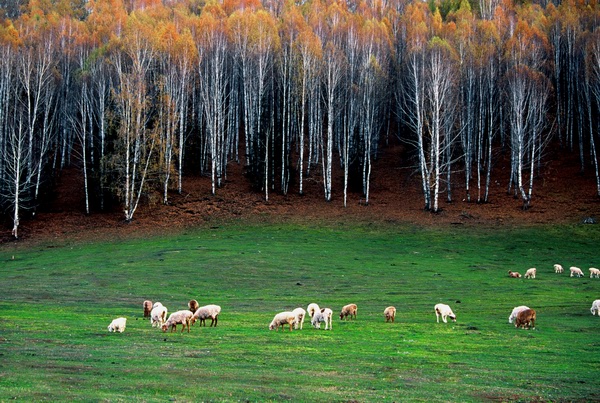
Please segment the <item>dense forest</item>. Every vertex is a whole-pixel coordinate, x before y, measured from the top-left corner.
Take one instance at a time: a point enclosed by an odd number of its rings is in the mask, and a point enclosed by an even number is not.
[[[17,238],[20,218],[41,204],[56,175],[67,166],[80,167],[85,190],[86,214],[119,203],[127,220],[132,220],[139,205],[153,192],[167,205],[170,192],[181,192],[186,173],[210,176],[213,195],[224,184],[229,163],[243,164],[248,179],[267,201],[271,192],[288,193],[292,182],[301,194],[307,177],[316,177],[322,185],[324,200],[331,200],[332,168],[343,170],[344,206],[351,183],[358,184],[368,204],[373,162],[391,140],[405,144],[422,188],[424,209],[438,212],[440,198],[453,199],[453,183],[461,183],[461,200],[487,202],[491,176],[498,154],[511,155],[507,190],[528,207],[547,146],[578,154],[582,170],[594,170],[599,197],[600,179],[595,142],[600,132],[600,7],[595,1],[569,0],[560,3],[501,0],[345,0],[287,0],[0,0],[0,202]]]

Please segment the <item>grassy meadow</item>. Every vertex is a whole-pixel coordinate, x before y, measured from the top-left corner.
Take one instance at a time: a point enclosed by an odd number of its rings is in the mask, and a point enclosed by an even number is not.
[[[593,299],[600,299],[600,279],[574,278],[553,273],[553,263],[581,267],[588,276],[588,267],[599,267],[600,226],[589,225],[483,229],[463,227],[428,229],[394,224],[257,224],[229,223],[174,235],[122,241],[72,242],[0,245],[0,401],[262,401],[357,402],[600,401],[600,318],[589,313]],[[162,302],[172,312],[184,308],[192,297],[201,304],[221,304],[222,310],[217,328],[193,326],[190,333],[162,333],[143,318],[142,303],[145,299]],[[302,331],[268,331],[271,319],[278,312],[313,303],[334,309],[333,331],[315,330],[307,320]],[[536,330],[515,329],[507,320],[513,306],[527,305],[538,311]],[[433,306],[439,302],[449,303],[457,316],[457,323],[436,324]],[[340,307],[352,301],[358,305],[357,321],[339,321]],[[538,268],[537,280],[508,279],[507,270],[524,272],[529,266]],[[108,333],[107,324],[120,315],[128,319],[125,333]],[[394,324],[384,322],[383,309],[392,304],[399,310]]]

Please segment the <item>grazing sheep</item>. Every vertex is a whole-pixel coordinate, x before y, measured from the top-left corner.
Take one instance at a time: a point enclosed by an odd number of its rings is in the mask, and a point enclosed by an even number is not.
[[[554,264],[554,267],[555,273],[563,273],[564,271],[563,267],[561,266],[563,265],[558,264]]]
[[[347,319],[348,317],[356,319],[357,313],[357,305],[355,304],[348,304],[343,307],[340,314],[340,319]]]
[[[300,328],[301,331],[303,328],[303,323],[306,315],[306,311],[303,308],[299,307],[291,311],[293,312],[295,316],[295,320],[294,327],[296,329]]]
[[[584,275],[584,274],[580,268],[576,267],[572,266],[574,267],[570,267],[570,277],[583,277]]]
[[[171,328],[171,332],[176,331],[177,324],[182,324],[183,326],[181,332],[182,334],[186,327],[187,327],[189,334],[190,330],[190,324],[193,313],[188,310],[181,310],[175,312],[171,314],[166,322],[162,326],[163,332],[166,332],[169,327]]]
[[[149,317],[150,317],[151,311],[153,306],[152,301],[148,300],[146,300],[143,302],[143,306],[144,318]]]
[[[515,322],[515,327],[517,328],[521,327],[529,329],[535,329],[536,311],[532,309],[525,309],[517,314]]]
[[[536,277],[536,268],[531,268],[527,270],[524,276],[525,279],[529,278],[531,279],[535,279]]]
[[[592,314],[592,315],[596,315],[600,316],[600,299],[596,299],[598,300],[594,300],[590,310]]]
[[[530,308],[526,306],[518,306],[513,309],[509,317],[508,322],[512,324],[516,317],[517,317],[518,313],[522,311]]]
[[[287,311],[276,314],[269,326],[269,330],[274,330],[278,331],[281,326],[282,332],[284,324],[289,324],[290,331],[292,331],[292,327],[296,320],[296,316],[293,312]]]
[[[221,310],[221,307],[217,305],[205,305],[207,306],[200,307],[195,311],[192,317],[191,322],[192,326],[196,320],[200,320],[200,326],[205,326],[205,320],[209,318],[211,319],[210,327],[216,327],[218,322],[218,316]]]
[[[111,332],[117,332],[121,333],[125,330],[126,326],[126,318],[122,317],[120,317],[113,320],[108,327],[108,331]]]
[[[439,323],[439,317],[441,316],[444,323],[447,323],[447,316],[455,322],[456,322],[456,316],[448,305],[439,303],[434,306],[434,309],[436,316],[437,323]]]
[[[517,272],[514,272],[509,270],[508,273],[509,277],[514,278],[521,278],[521,274]]]
[[[161,302],[156,302],[153,307],[151,314],[151,323],[152,327],[156,327],[161,328],[166,321],[167,317],[167,308],[160,303]]]
[[[190,311],[194,313],[199,308],[199,304],[198,304],[197,300],[193,299],[188,302],[188,307]]]
[[[312,319],[315,313],[315,312],[320,311],[320,307],[316,303],[312,303],[308,305],[307,310],[306,310],[310,317]]]
[[[590,278],[600,278],[600,270],[596,268],[589,268],[590,274]]]
[[[314,316],[312,318],[311,323],[315,328],[320,329],[320,323],[325,321],[325,330],[332,330],[332,321],[333,311],[329,308],[323,308],[320,310],[315,312]]]
[[[390,321],[393,323],[395,319],[396,312],[396,308],[393,306],[389,306],[384,310],[384,314],[386,322],[386,323]]]

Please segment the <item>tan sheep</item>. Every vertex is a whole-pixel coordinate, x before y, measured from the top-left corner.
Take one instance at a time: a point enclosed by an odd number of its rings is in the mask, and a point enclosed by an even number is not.
[[[292,331],[292,327],[296,320],[296,316],[293,312],[287,311],[276,314],[269,326],[269,330],[274,330],[278,331],[281,326],[282,331],[285,324],[289,324],[289,330]]]
[[[143,303],[143,317],[145,318],[150,317],[151,311],[153,307],[153,305],[152,301],[148,300],[145,300]]]
[[[211,322],[210,327],[216,327],[218,322],[218,316],[221,311],[221,307],[217,305],[205,305],[207,306],[200,307],[194,312],[191,323],[193,325],[196,320],[200,320],[200,326],[206,326],[205,321],[210,318]]]
[[[514,278],[521,278],[521,274],[517,272],[514,272],[509,270],[508,273],[509,277]]]
[[[396,312],[396,308],[394,306],[390,306],[384,309],[384,315],[386,322],[386,323],[391,321],[393,323],[395,319]]]
[[[193,299],[188,302],[188,307],[191,312],[196,312],[196,311],[199,307],[197,300]]]
[[[176,331],[177,324],[182,324],[183,326],[181,332],[182,334],[186,327],[187,327],[189,334],[190,330],[190,325],[193,314],[190,310],[181,310],[175,312],[171,314],[166,322],[162,326],[163,332],[166,332],[169,327],[171,328],[171,332]]]
[[[517,328],[522,327],[527,329],[532,328],[530,329],[535,329],[536,312],[532,309],[525,309],[517,314],[515,322],[515,327]]]
[[[357,313],[357,305],[355,304],[348,304],[343,307],[340,314],[340,319],[348,319],[349,316],[350,318],[351,319],[356,319]]]

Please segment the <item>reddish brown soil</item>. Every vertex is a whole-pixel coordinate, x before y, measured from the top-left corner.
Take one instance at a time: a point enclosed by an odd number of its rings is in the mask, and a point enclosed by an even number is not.
[[[297,187],[292,187],[287,197],[274,190],[269,193],[269,200],[265,201],[264,193],[253,191],[239,164],[231,163],[228,169],[228,178],[212,197],[210,190],[210,177],[185,176],[182,194],[170,193],[169,205],[163,205],[157,193],[139,207],[132,222],[125,223],[121,211],[84,213],[84,198],[82,176],[78,169],[65,170],[58,180],[54,197],[33,219],[23,220],[20,229],[20,240],[26,240],[121,238],[176,231],[189,226],[209,226],[224,220],[240,218],[248,220],[275,221],[324,221],[333,222],[347,220],[366,222],[406,222],[424,226],[437,225],[466,225],[505,226],[556,223],[581,223],[586,216],[600,219],[600,199],[596,195],[595,177],[591,168],[583,175],[579,172],[579,164],[576,156],[561,157],[565,152],[549,152],[541,176],[535,179],[532,205],[526,212],[522,208],[522,202],[507,193],[508,168],[505,161],[494,167],[489,203],[485,204],[464,201],[464,186],[453,185],[453,203],[447,203],[445,193],[440,201],[441,213],[435,214],[424,211],[418,176],[403,158],[400,145],[383,150],[373,169],[369,204],[365,205],[363,195],[349,192],[347,207],[343,206],[343,172],[335,172],[332,202],[325,202],[320,178],[313,176],[305,180],[305,195],[299,195]],[[10,225],[6,223],[2,242],[13,241],[10,235]],[[454,183],[465,183],[461,172],[454,176]],[[476,190],[471,195],[476,199]]]

